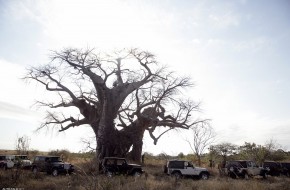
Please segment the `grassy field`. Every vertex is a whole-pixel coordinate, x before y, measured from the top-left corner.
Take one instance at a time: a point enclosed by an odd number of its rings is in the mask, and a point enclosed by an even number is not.
[[[115,176],[112,178],[108,178],[102,175],[96,175],[94,165],[87,159],[76,159],[71,161],[76,167],[76,172],[69,176],[63,175],[55,177],[42,173],[33,174],[31,171],[23,170],[0,170],[0,190],[7,188],[23,188],[24,190],[37,189],[53,189],[57,190],[61,189],[92,190],[167,190],[286,190],[290,189],[290,178],[284,177],[269,177],[268,179],[256,178],[247,180],[241,179],[233,179],[225,177],[220,177],[216,169],[210,170],[211,174],[210,179],[206,181],[189,179],[182,179],[178,180],[163,173],[162,165],[166,161],[158,160],[147,160],[147,162],[143,168],[147,173],[138,178],[127,176]]]

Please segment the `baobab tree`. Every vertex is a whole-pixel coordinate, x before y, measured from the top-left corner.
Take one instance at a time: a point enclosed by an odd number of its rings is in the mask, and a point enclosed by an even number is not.
[[[181,96],[182,89],[193,85],[188,77],[176,77],[173,72],[169,72],[166,67],[158,65],[154,55],[148,52],[135,49],[125,50],[111,54],[100,53],[96,54],[93,50],[67,49],[53,53],[51,62],[43,66],[30,68],[25,78],[40,83],[49,91],[54,93],[58,96],[58,100],[51,101],[47,100],[37,102],[38,104],[47,108],[47,116],[44,123],[39,128],[54,126],[58,126],[60,132],[76,127],[84,125],[89,125],[93,130],[97,144],[96,149],[97,157],[101,159],[107,156],[127,156],[130,150],[132,160],[140,161],[141,156],[144,132],[148,131],[155,145],[163,134],[173,129],[188,129],[198,124],[206,121],[193,116],[193,112],[198,111],[198,104],[186,99]],[[78,112],[74,115],[67,115],[64,109],[70,107],[77,108]]]

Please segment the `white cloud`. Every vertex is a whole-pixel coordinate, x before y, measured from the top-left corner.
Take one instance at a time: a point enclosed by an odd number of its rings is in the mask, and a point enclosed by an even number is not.
[[[19,65],[10,63],[0,58],[0,67],[2,68],[0,71],[0,86],[1,90],[0,97],[1,101],[6,102],[15,102],[13,103],[23,105],[27,105],[27,99],[29,99],[29,97],[23,93],[25,90],[24,82],[20,78],[24,76],[25,71],[24,67],[23,67]]]
[[[152,41],[163,43],[164,36],[170,35],[173,23],[175,18],[173,14],[168,14],[162,11],[145,10],[143,5],[133,4],[117,1],[98,1],[89,0],[85,1],[49,1],[49,3],[45,1],[36,1],[16,4],[10,7],[21,7],[20,12],[13,11],[18,8],[11,9],[14,17],[18,18],[34,20],[42,25],[44,33],[48,39],[47,42],[51,49],[60,48],[70,46],[86,47],[87,46],[107,48],[119,48],[137,46],[151,46]]]
[[[41,90],[37,89],[32,86],[26,85],[22,77],[24,77],[24,73],[26,72],[25,68],[19,65],[8,62],[0,58],[0,67],[2,68],[0,71],[0,87],[1,91],[0,96],[1,101],[0,102],[0,118],[6,118],[25,121],[35,123],[41,118],[41,112],[32,111],[30,107],[34,104],[35,97],[41,97],[42,95]]]
[[[256,52],[269,49],[271,48],[271,44],[274,43],[269,39],[265,37],[257,37],[259,38],[249,39],[251,40],[242,41],[234,45],[234,50],[238,52],[247,51],[255,53]]]
[[[240,22],[238,16],[230,12],[227,13],[222,15],[210,14],[209,17],[210,23],[214,24],[212,25],[218,28],[225,29],[231,27],[236,27],[240,25]]]
[[[39,112],[36,112],[26,108],[13,104],[5,102],[0,101],[0,118],[8,118],[23,121],[36,122],[41,115]]]

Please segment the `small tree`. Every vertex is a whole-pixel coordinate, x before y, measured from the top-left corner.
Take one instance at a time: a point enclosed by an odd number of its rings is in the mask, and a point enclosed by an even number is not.
[[[183,152],[181,152],[178,154],[178,158],[184,158],[185,156]]]
[[[16,150],[17,154],[28,154],[30,143],[30,138],[27,136],[25,135],[21,137],[17,137],[16,144]]]
[[[216,145],[210,146],[209,150],[221,157],[222,157],[222,165],[224,165],[227,160],[228,157],[234,154],[236,154],[237,149],[238,149],[237,145],[233,145],[235,144],[225,142],[225,143],[218,144]]]
[[[194,126],[196,127],[191,128],[191,131],[193,135],[192,139],[188,140],[188,139],[186,140],[190,146],[191,149],[197,157],[198,161],[198,165],[201,166],[201,157],[204,152],[208,146],[214,142],[216,135],[212,127],[207,123],[202,123],[199,125]]]
[[[245,142],[245,144],[239,147],[239,153],[241,157],[240,158],[253,160],[260,164],[261,164],[266,160],[268,159],[273,160],[273,156],[275,155],[276,150],[279,146],[275,141],[271,139],[270,141],[266,142],[266,144],[264,145],[258,145],[254,143],[251,143]],[[284,154],[280,154],[280,156],[282,155]]]

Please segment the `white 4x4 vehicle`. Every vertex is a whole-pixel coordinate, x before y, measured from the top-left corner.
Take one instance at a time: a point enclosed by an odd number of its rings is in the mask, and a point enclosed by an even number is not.
[[[164,167],[164,172],[168,174],[168,175],[172,175],[176,177],[176,178],[180,178],[183,176],[197,177],[200,179],[206,180],[208,179],[210,174],[206,168],[202,168],[193,166],[193,165],[190,161],[174,160],[170,160],[172,161],[168,161],[166,165]]]

